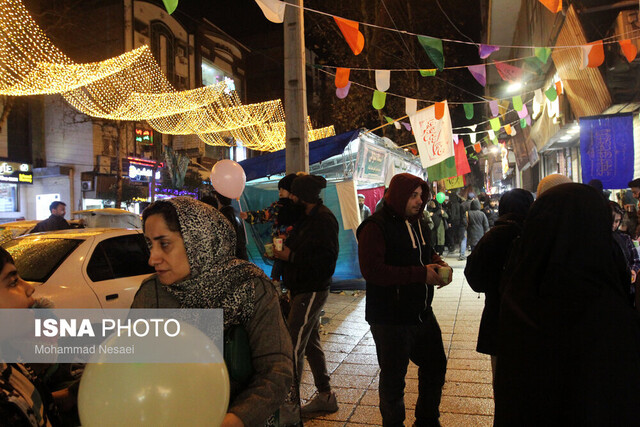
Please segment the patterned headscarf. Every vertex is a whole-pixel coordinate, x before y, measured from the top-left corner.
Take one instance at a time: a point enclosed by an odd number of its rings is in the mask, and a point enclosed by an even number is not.
[[[167,200],[176,210],[190,268],[190,275],[185,279],[167,286],[167,290],[178,300],[183,308],[222,308],[224,312],[224,328],[236,324],[246,325],[253,315],[255,290],[252,281],[255,277],[268,279],[262,270],[253,264],[235,257],[236,236],[230,223],[222,214],[210,206],[199,201],[188,197],[177,197]]]

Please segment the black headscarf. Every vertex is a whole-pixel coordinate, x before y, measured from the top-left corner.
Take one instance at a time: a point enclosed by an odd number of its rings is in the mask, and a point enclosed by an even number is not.
[[[629,279],[612,239],[610,210],[598,192],[588,185],[571,183],[559,185],[545,192],[533,205],[525,222],[524,229],[505,271],[503,282],[503,296],[500,311],[500,333],[496,385],[496,425],[629,425],[637,423],[640,394],[640,322],[626,295]]]
[[[500,217],[501,217],[507,214],[512,214],[522,218],[524,221],[524,218],[527,214],[534,200],[531,192],[518,188],[517,188],[504,193],[500,199],[498,211]]]

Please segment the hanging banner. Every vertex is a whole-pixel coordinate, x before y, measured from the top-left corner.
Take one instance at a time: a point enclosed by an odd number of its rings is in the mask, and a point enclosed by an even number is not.
[[[633,179],[634,171],[634,158],[633,117],[631,113],[621,114],[585,117],[580,118],[580,148],[582,160],[583,181],[588,182],[593,179],[601,180],[605,189],[615,189],[626,188],[629,181]]]
[[[464,186],[464,177],[462,176],[456,176],[458,177],[444,179],[444,185],[446,190],[448,190],[465,187]]]
[[[361,152],[361,156],[358,161],[356,176],[359,179],[379,182],[382,178],[383,174],[386,169],[385,162],[386,162],[387,152],[383,149],[378,149],[370,145],[365,144]]]
[[[419,152],[422,165],[426,168],[441,162],[450,157],[454,156],[451,120],[447,101],[444,101],[444,111],[441,120],[437,120],[435,116],[435,105],[425,108],[410,116],[410,120]]]

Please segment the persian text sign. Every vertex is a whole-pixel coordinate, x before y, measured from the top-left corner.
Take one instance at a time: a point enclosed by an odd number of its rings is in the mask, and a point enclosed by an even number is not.
[[[444,105],[444,115],[438,120],[435,116],[435,105],[425,108],[410,116],[410,120],[416,141],[422,165],[426,168],[441,162],[454,155],[453,146],[453,139],[450,115],[447,102],[445,100]]]
[[[633,117],[631,113],[623,114],[582,117],[580,121],[580,146],[582,159],[583,181],[588,182],[593,179],[601,180],[604,188],[609,189],[627,188],[627,182],[633,179],[634,171]]]

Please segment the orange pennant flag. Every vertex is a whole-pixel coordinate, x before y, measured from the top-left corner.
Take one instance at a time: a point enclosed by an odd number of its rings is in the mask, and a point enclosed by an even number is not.
[[[562,0],[539,0],[545,7],[553,13],[557,13],[561,11],[562,9]]]
[[[510,124],[506,124],[504,127],[505,130],[508,135],[511,135],[512,131],[511,126]]]
[[[555,81],[555,86],[557,94],[560,95],[563,93],[563,90],[561,81],[557,81],[556,83]]]
[[[336,71],[335,78],[335,82],[336,88],[342,88],[346,87],[349,81],[350,72],[350,68],[337,68]]]
[[[631,43],[631,40],[627,39],[623,40],[622,39],[619,43],[622,51],[628,62],[633,62],[636,57],[637,53],[637,49],[635,45]]]
[[[478,153],[480,153],[482,150],[481,144],[480,143],[476,143],[475,145],[474,143],[474,150]]]
[[[443,118],[445,109],[445,103],[443,102],[436,102],[435,105],[434,115],[436,120],[439,120]]]
[[[359,30],[359,24],[358,22],[345,19],[333,16],[335,21],[341,31],[343,36],[354,54],[355,55],[360,54],[363,49],[364,45],[364,38],[363,34]]]
[[[603,63],[605,58],[603,45],[603,41],[601,40],[595,42],[587,44],[592,47],[588,55],[588,62],[587,66],[593,68],[599,67]]]

